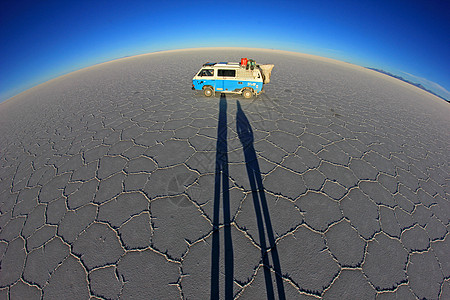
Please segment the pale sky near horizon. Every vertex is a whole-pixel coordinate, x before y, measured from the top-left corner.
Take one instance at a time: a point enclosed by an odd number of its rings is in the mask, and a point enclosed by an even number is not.
[[[4,2],[0,14],[0,102],[36,85],[70,72],[99,63],[123,57],[163,50],[188,48],[232,46],[286,50],[328,57],[364,66],[382,69],[423,85],[445,98],[450,99],[450,34],[450,1],[437,0],[357,1],[316,1],[311,3],[299,1],[232,1],[222,2],[200,1],[189,2],[181,1],[84,1],[18,1]]]

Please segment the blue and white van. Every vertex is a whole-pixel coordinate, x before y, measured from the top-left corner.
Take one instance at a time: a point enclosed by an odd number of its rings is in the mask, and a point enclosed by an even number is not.
[[[239,63],[227,62],[221,62],[217,63],[205,63],[199,71],[193,78],[192,87],[193,90],[203,91],[204,95],[209,97],[215,94],[215,92],[241,94],[248,99],[258,95],[262,93],[264,83],[268,83],[270,80],[270,75],[273,65],[262,65],[265,66],[271,66],[269,72],[265,71],[269,68],[257,65],[250,68]]]

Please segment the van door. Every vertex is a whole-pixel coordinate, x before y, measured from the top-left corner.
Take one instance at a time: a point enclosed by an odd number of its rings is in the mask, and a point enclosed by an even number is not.
[[[219,79],[216,84],[216,90],[219,91],[233,91],[235,88],[235,80],[233,80],[236,76],[236,70],[230,69],[219,69],[218,71],[218,75]]]
[[[197,88],[196,89],[200,90],[204,87],[202,86],[211,86],[214,88],[215,86],[214,69],[203,69],[198,73],[197,78],[198,78],[196,84],[197,84]]]

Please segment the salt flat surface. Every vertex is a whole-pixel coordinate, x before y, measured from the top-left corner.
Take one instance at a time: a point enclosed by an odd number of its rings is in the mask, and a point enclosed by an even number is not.
[[[281,299],[386,299],[449,299],[449,174],[450,108],[449,104],[410,85],[366,69],[337,61],[279,51],[248,49],[199,49],[142,55],[99,65],[69,74],[25,92],[0,105],[0,298],[55,299],[122,299],[189,299],[224,298],[261,299],[272,296]],[[240,57],[254,58],[258,63],[275,63],[270,83],[259,98],[250,100],[234,95],[206,97],[190,90],[193,75],[205,61],[239,61]]]

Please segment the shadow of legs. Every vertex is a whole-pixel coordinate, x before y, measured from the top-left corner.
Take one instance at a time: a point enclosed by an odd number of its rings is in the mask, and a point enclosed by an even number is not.
[[[233,299],[234,264],[233,249],[231,234],[231,217],[229,191],[229,182],[228,177],[229,173],[228,166],[227,133],[227,104],[225,95],[221,94],[219,105],[219,116],[217,138],[215,176],[214,197],[213,222],[212,248],[211,263],[211,290],[210,299],[219,299],[220,293],[219,285],[220,255],[220,238],[219,234],[220,216],[220,190],[222,182],[223,211],[224,231],[224,251],[225,273],[225,299]]]
[[[237,107],[236,126],[239,138],[243,146],[247,172],[249,179],[257,222],[261,249],[261,253],[264,266],[264,271],[267,296],[268,299],[275,299],[271,274],[269,268],[268,252],[271,248],[271,254],[275,272],[278,295],[279,299],[285,299],[285,293],[282,279],[281,267],[279,259],[269,212],[263,186],[261,174],[255,150],[253,145],[254,139],[251,126],[245,114],[242,109],[239,101],[237,101]],[[269,248],[266,244],[265,231],[267,235],[269,243]]]

